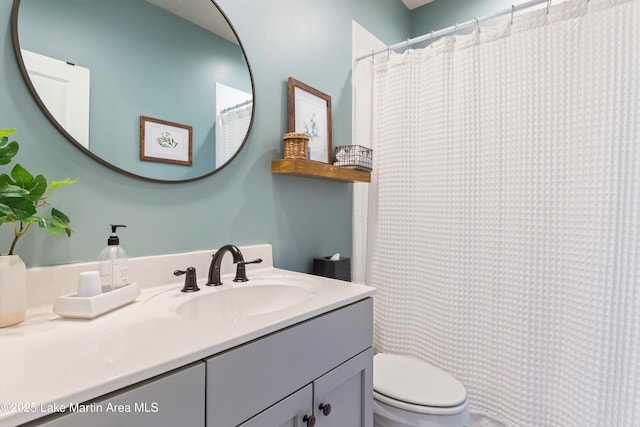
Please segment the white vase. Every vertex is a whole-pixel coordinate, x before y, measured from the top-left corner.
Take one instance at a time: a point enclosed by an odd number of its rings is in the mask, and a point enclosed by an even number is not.
[[[0,258],[0,327],[4,327],[14,325],[23,321],[25,317],[26,303],[26,266],[18,255],[2,255]]]

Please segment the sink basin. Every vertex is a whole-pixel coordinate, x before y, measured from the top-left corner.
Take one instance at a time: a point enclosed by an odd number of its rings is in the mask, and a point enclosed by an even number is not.
[[[314,284],[311,280],[285,277],[266,277],[253,279],[251,277],[249,282],[239,283],[230,282],[218,287],[199,286],[201,291],[193,293],[183,293],[175,289],[156,295],[144,303],[142,310],[168,314],[172,317],[187,320],[198,320],[203,319],[235,321],[243,318],[261,315],[278,311],[291,307],[309,300],[315,296]]]
[[[254,316],[284,309],[300,303],[313,297],[313,293],[300,287],[278,284],[266,284],[254,286],[235,287],[200,295],[176,306],[175,313],[180,317],[184,319],[222,318],[227,319],[235,319],[241,317]]]

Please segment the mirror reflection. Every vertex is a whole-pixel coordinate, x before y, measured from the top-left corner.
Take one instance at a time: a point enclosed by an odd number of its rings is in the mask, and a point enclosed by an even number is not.
[[[210,175],[230,161],[242,147],[251,124],[253,109],[253,83],[251,73],[241,45],[229,23],[212,0],[109,0],[15,0],[14,42],[25,76],[35,97],[47,115],[68,138],[91,156],[124,173],[152,181],[189,181]],[[191,164],[141,159],[141,115],[192,129],[190,147]],[[173,127],[161,128],[164,140],[171,140],[172,144],[160,147],[170,158],[172,149],[183,150],[187,139],[171,134]],[[146,138],[147,149],[154,142]]]

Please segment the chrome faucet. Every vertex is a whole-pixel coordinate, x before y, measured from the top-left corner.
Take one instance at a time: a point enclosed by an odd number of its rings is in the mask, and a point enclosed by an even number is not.
[[[246,271],[245,264],[261,263],[262,259],[259,258],[251,261],[244,261],[244,258],[239,248],[234,245],[225,245],[218,250],[213,256],[209,271],[208,280],[206,285],[211,286],[218,286],[223,284],[220,279],[221,262],[226,252],[230,252],[232,255],[234,264],[237,264],[236,275],[233,281],[236,282],[247,282]]]

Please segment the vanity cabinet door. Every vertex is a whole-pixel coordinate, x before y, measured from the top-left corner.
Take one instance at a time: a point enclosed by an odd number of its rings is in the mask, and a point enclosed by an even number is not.
[[[69,427],[115,427],[205,427],[205,363],[199,362],[187,367],[105,396],[78,406],[75,412],[68,412],[33,421],[24,426]]]
[[[207,427],[227,427],[239,425],[285,398],[373,345],[372,299],[368,298],[319,316],[207,359]],[[356,427],[346,424],[339,427]],[[266,424],[261,427],[274,427]]]
[[[310,383],[309,385],[245,422],[240,425],[240,427],[299,427],[304,425],[303,417],[312,415],[313,410],[312,405],[313,387]]]
[[[315,427],[373,427],[373,421],[373,350],[370,348],[363,352],[314,381],[314,407],[316,420]]]
[[[315,415],[315,427],[373,427],[373,399],[372,366],[373,350],[370,348],[319,378],[312,383],[240,425],[240,427],[296,427],[305,426],[305,416]]]

